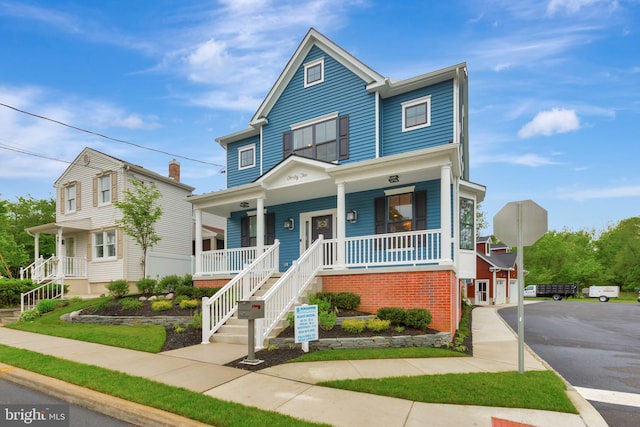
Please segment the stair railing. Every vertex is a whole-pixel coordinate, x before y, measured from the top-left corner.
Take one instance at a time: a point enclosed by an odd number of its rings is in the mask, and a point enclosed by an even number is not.
[[[208,343],[211,336],[230,318],[234,315],[237,310],[239,300],[246,300],[251,296],[278,270],[279,256],[279,241],[275,240],[274,244],[258,257],[215,294],[211,298],[203,297],[202,302],[202,344]]]
[[[21,313],[23,312],[37,307],[38,301],[46,299],[63,299],[64,295],[64,282],[55,280],[54,281],[44,284],[25,293],[21,293]]]
[[[285,317],[295,303],[323,267],[323,236],[319,236],[317,240],[305,251],[299,259],[293,262],[291,267],[281,277],[265,294],[261,299],[264,300],[265,317],[255,322],[256,332],[256,348],[262,348],[265,341],[281,319]]]

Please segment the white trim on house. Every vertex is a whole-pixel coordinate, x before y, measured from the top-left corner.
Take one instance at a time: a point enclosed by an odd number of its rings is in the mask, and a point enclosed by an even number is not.
[[[319,123],[333,119],[337,119],[339,112],[337,111],[328,114],[310,119],[290,125],[290,128],[292,131],[310,126]]]
[[[431,125],[431,95],[430,95],[409,101],[406,101],[401,104],[402,108],[402,132],[411,131],[428,127]],[[426,115],[424,123],[408,126],[407,127],[406,120],[407,110],[413,107],[416,107],[423,104],[426,104],[425,111],[425,115]]]
[[[324,70],[324,57],[322,57],[305,64],[304,65],[304,86],[305,88],[313,86],[324,82],[325,73]],[[309,82],[308,77],[309,77],[308,73],[309,69],[317,67],[315,66],[320,66],[320,77],[317,79]]]
[[[252,168],[256,166],[256,144],[251,144],[238,148],[238,170],[242,170]],[[242,154],[250,149],[252,152],[252,160],[250,164],[242,166]]]

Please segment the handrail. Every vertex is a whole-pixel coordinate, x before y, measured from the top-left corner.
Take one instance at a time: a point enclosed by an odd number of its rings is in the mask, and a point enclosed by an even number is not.
[[[256,322],[256,348],[262,348],[263,344],[278,323],[289,311],[293,305],[312,281],[323,266],[323,237],[321,235],[304,253],[298,260],[294,261],[292,265],[283,275],[265,294],[262,298],[264,302],[265,314],[264,318]]]
[[[278,269],[279,257],[279,241],[275,240],[274,244],[258,257],[215,294],[211,298],[203,297],[202,302],[202,344],[208,343],[211,336],[230,318],[236,313],[238,301],[247,299],[257,291]]]
[[[36,308],[39,301],[45,299],[62,299],[64,296],[64,283],[56,281],[53,281],[42,285],[25,293],[21,293],[21,312],[35,308]]]
[[[21,280],[29,279],[36,283],[42,283],[42,281],[56,277],[57,264],[56,263],[57,257],[52,256],[45,260],[41,255],[31,264],[25,268],[20,268],[20,276]]]
[[[245,267],[247,263],[256,259],[257,253],[256,247],[243,248],[203,251],[200,257],[201,263],[201,270],[204,272],[214,272],[218,274],[232,274],[240,272]]]

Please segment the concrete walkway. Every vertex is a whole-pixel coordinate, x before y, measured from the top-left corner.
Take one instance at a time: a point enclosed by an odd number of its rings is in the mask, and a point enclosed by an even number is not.
[[[0,328],[0,344],[26,349],[86,364],[94,365],[135,375],[198,392],[216,398],[336,426],[383,426],[387,427],[442,426],[507,426],[530,425],[540,427],[594,427],[607,425],[598,412],[571,387],[567,393],[579,411],[579,415],[536,410],[456,405],[430,404],[328,388],[314,385],[321,381],[338,379],[375,378],[453,373],[518,371],[517,338],[497,313],[495,306],[476,308],[473,313],[473,357],[462,358],[410,359],[315,362],[280,365],[254,372],[229,368],[222,365],[247,355],[247,346],[214,343],[189,347],[155,354]],[[103,395],[32,373],[0,364],[0,377],[42,390],[46,388],[60,398],[67,396],[72,401],[137,425],[176,425],[185,426],[202,424],[164,412]],[[527,348],[525,354],[525,370],[544,370],[549,368]]]

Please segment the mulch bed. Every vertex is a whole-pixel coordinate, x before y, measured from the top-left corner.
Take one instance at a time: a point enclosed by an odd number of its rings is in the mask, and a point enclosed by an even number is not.
[[[247,358],[238,359],[227,364],[225,366],[254,371],[263,369],[281,364],[305,354],[300,348],[278,348],[276,349],[266,349],[255,352],[255,358],[264,362],[257,365],[252,365],[240,363]],[[193,309],[181,309],[175,306],[169,310],[157,312],[152,310],[150,302],[143,302],[143,306],[139,309],[133,310],[124,310],[115,298],[110,305],[90,313],[91,314],[106,316],[120,316],[124,315],[131,316],[192,316],[197,311]],[[326,331],[319,328],[319,338],[334,338],[380,336],[422,335],[440,332],[432,329],[421,330],[406,327],[401,331],[392,328],[379,332],[374,332],[366,330],[359,334],[346,333],[340,326],[335,326],[332,330]],[[200,329],[189,326],[178,333],[173,327],[166,327],[166,338],[165,343],[161,351],[166,351],[201,344],[202,340],[202,333]],[[356,311],[343,311],[338,314],[339,317],[346,317],[367,315],[371,313]],[[283,338],[294,337],[294,327],[288,327],[278,335]],[[468,349],[467,353],[472,354],[472,337],[468,336],[464,342]]]

